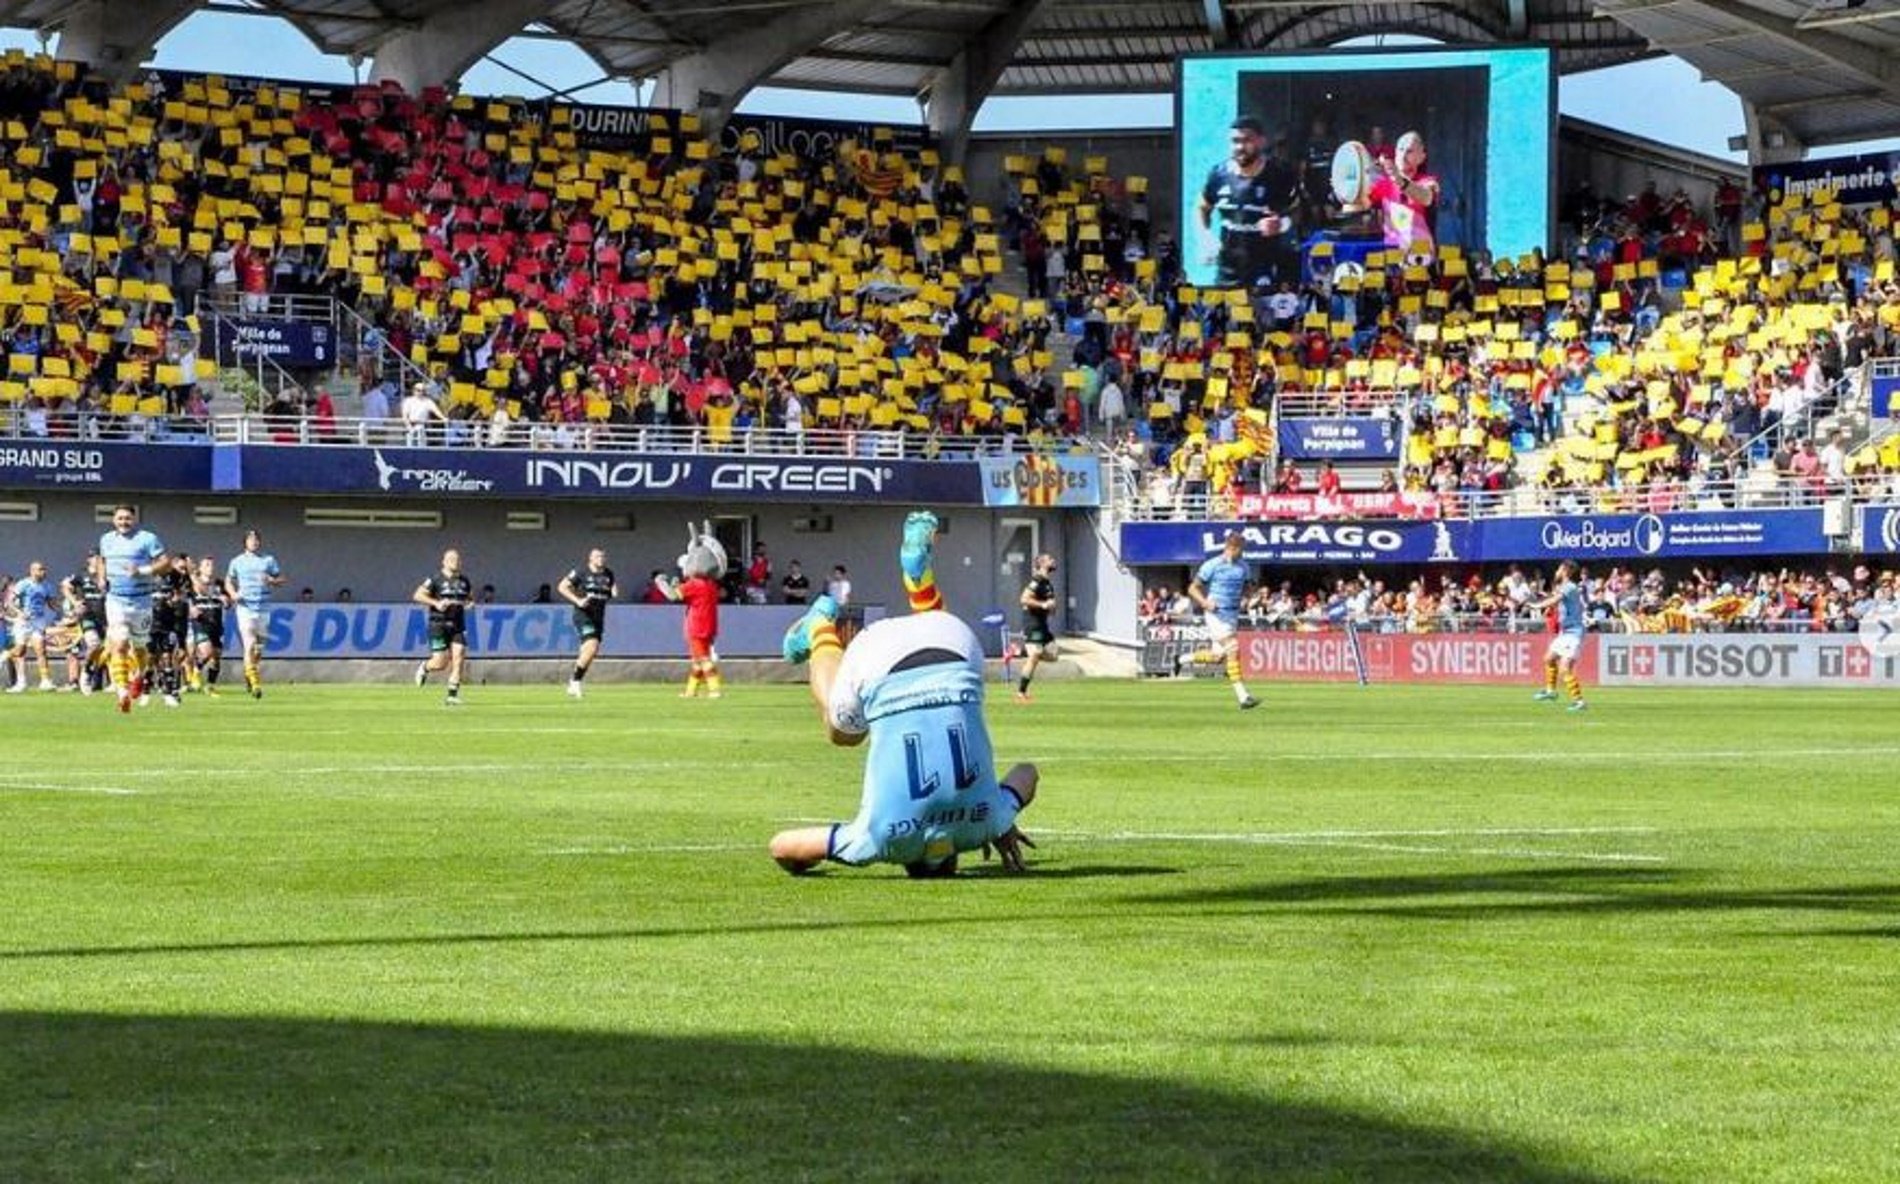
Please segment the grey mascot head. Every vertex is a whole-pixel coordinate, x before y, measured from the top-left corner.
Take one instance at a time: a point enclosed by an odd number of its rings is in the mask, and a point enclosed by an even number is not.
[[[713,533],[709,522],[702,522],[697,529],[689,523],[687,549],[677,560],[679,571],[686,578],[701,576],[715,580],[722,579],[727,569],[728,561],[725,549]]]

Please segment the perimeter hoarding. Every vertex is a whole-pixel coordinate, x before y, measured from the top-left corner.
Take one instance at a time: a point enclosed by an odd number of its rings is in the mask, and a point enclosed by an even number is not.
[[[1189,56],[1180,60],[1177,100],[1181,227],[1187,281],[1200,286],[1253,285],[1268,277],[1246,272],[1245,229],[1232,229],[1260,212],[1240,209],[1219,194],[1233,158],[1230,129],[1237,117],[1256,118],[1263,129],[1271,203],[1294,220],[1284,237],[1289,245],[1305,244],[1321,233],[1365,233],[1383,239],[1390,222],[1347,215],[1330,196],[1330,161],[1337,148],[1350,141],[1363,142],[1374,156],[1387,155],[1408,131],[1424,137],[1425,173],[1437,179],[1440,195],[1425,218],[1435,241],[1508,258],[1547,247],[1552,217],[1555,94],[1552,52],[1544,46]],[[1305,201],[1279,197],[1284,173],[1302,185]],[[1215,208],[1211,233],[1203,231],[1202,200]]]
[[[1667,514],[1564,515],[1437,521],[1133,522],[1121,526],[1121,558],[1130,565],[1197,564],[1219,551],[1229,529],[1241,532],[1246,561],[1277,564],[1554,562],[1558,560],[1690,559],[1727,556],[1819,554],[1831,550],[1820,508],[1755,511],[1689,511]]]
[[[1603,687],[1900,689],[1900,656],[1874,656],[1854,634],[1593,634],[1586,637],[1576,660],[1582,682]],[[1359,638],[1369,679],[1373,683],[1454,683],[1541,686],[1548,633],[1463,633],[1407,634],[1361,633]],[[1348,635],[1339,631],[1311,633],[1242,630],[1240,655],[1244,677],[1265,681],[1351,682],[1359,676]]]
[[[1360,633],[1358,638],[1369,681],[1377,683],[1458,683],[1473,684],[1528,683],[1542,678],[1544,654],[1550,639],[1547,634],[1465,633],[1416,634]],[[1270,680],[1351,682],[1359,677],[1349,636],[1342,632],[1241,631],[1241,664],[1245,677]],[[1597,638],[1590,637],[1577,658],[1578,675],[1586,684],[1597,681]]]
[[[499,450],[219,445],[216,478],[219,491],[326,494],[392,493],[485,497],[526,495],[563,498],[738,497],[761,501],[909,502],[950,505],[985,505],[981,466],[971,461],[921,462],[842,457],[830,458]]]
[[[23,438],[0,441],[0,489],[41,490],[54,488],[168,492],[201,492],[210,489],[213,448],[208,442],[77,442]]]
[[[276,659],[411,659],[428,656],[427,611],[409,603],[299,604],[275,605],[267,611],[266,649]],[[544,658],[570,660],[580,644],[571,609],[567,605],[497,604],[470,608],[468,635],[471,656],[480,659]],[[684,655],[682,606],[617,604],[608,606],[601,658],[675,658]],[[803,612],[798,606],[724,606],[720,614],[719,651],[727,657],[778,657],[785,631]],[[238,652],[235,614],[227,614],[227,651]],[[885,610],[876,605],[865,609],[867,623],[882,618]]]

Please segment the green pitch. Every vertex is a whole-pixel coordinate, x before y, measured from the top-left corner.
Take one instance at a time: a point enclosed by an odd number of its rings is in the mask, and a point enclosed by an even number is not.
[[[775,828],[849,815],[860,756],[827,747],[796,689],[736,687],[723,703],[678,702],[673,688],[594,686],[580,704],[549,688],[471,688],[459,714],[412,688],[291,688],[120,718],[105,701],[28,695],[0,702],[10,758],[0,774],[0,1180],[1038,1180],[1744,1181],[1900,1179],[1900,700],[1871,693],[1599,693],[1585,716],[1528,701],[1529,689],[1267,688],[1267,708],[1243,716],[1218,684],[1047,684],[1033,707],[991,706],[998,759],[1041,762],[1044,793],[1024,825],[1041,843],[1032,875],[913,883],[888,867],[791,880],[763,855]]]

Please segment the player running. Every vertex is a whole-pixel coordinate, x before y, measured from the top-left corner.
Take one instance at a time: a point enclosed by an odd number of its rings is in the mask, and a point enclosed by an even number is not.
[[[954,875],[960,851],[996,849],[1006,870],[1024,871],[1022,848],[1034,846],[1015,823],[1035,797],[1040,777],[1034,764],[1017,764],[998,780],[982,708],[985,686],[983,656],[977,637],[962,620],[942,610],[940,592],[934,609],[876,622],[845,646],[836,624],[839,606],[830,596],[821,596],[785,636],[783,654],[790,663],[809,662],[809,687],[833,744],[852,747],[870,739],[858,814],[851,822],[783,831],[772,838],[771,854],[786,870],[799,875],[827,859],[854,866],[877,862],[900,863],[913,878]],[[919,511],[907,519],[902,561],[907,587],[935,587],[932,558],[937,523],[934,515]]]
[[[226,626],[225,613],[228,602],[226,586],[218,577],[214,558],[207,555],[199,559],[193,577],[189,607],[188,628],[191,656],[194,664],[191,672],[192,686],[210,697],[219,697],[218,683],[220,678]]]
[[[247,688],[254,699],[262,699],[261,664],[268,625],[268,606],[272,590],[286,582],[276,558],[263,551],[261,533],[254,528],[245,532],[243,552],[231,560],[225,576],[225,591],[236,610],[239,638],[243,649],[244,673]]]
[[[28,688],[27,659],[30,655],[37,663],[40,675],[38,689],[47,693],[55,690],[47,647],[47,635],[59,622],[58,597],[44,563],[36,560],[30,563],[25,577],[14,583],[6,601],[12,621],[12,639],[9,653],[18,670],[17,680],[7,689],[7,693],[22,693]]]
[[[140,529],[138,511],[130,505],[119,505],[113,512],[113,529],[102,535],[98,548],[107,581],[106,603],[108,668],[120,712],[129,712],[134,700],[143,696],[152,624],[155,577],[169,563],[163,543],[150,530]]]
[[[156,574],[149,645],[152,665],[152,680],[159,689],[165,707],[176,708],[182,704],[180,698],[188,653],[188,644],[191,568],[190,556],[180,554],[161,566]],[[149,696],[140,696],[141,707],[149,702]]]
[[[1203,612],[1212,652],[1223,657],[1226,675],[1242,710],[1256,708],[1261,702],[1250,694],[1241,677],[1237,633],[1239,614],[1248,579],[1248,567],[1241,557],[1245,538],[1237,531],[1229,531],[1225,537],[1222,552],[1202,563],[1188,589],[1189,596]]]
[[[432,656],[417,668],[414,681],[418,687],[425,686],[429,673],[446,668],[449,672],[445,706],[460,706],[459,692],[465,670],[467,647],[467,608],[472,598],[472,583],[462,571],[459,550],[449,549],[443,553],[440,571],[423,582],[412,596],[412,600],[428,609],[428,639]]]
[[[1057,605],[1053,577],[1058,565],[1053,556],[1045,553],[1037,556],[1032,567],[1032,577],[1018,598],[1023,611],[1023,633],[1026,656],[1015,697],[1017,703],[1030,703],[1029,688],[1038,667],[1045,657],[1054,661],[1055,638],[1051,628],[1050,615]]]
[[[558,594],[574,606],[573,623],[580,638],[580,647],[566,693],[571,698],[582,698],[582,683],[603,642],[607,607],[610,601],[619,597],[620,591],[613,572],[607,567],[604,549],[595,548],[589,551],[585,567],[572,570],[563,577],[557,587]]]
[[[82,568],[62,582],[62,590],[67,606],[67,614],[72,623],[73,638],[67,655],[69,683],[88,696],[94,693],[102,675],[105,652],[104,640],[107,629],[105,604],[107,583],[102,559],[95,549],[90,552]]]
[[[1557,632],[1549,644],[1545,659],[1545,686],[1532,697],[1539,701],[1554,701],[1558,698],[1557,685],[1560,673],[1570,700],[1569,712],[1586,711],[1580,679],[1574,666],[1581,649],[1586,627],[1582,584],[1576,579],[1576,566],[1566,559],[1555,569],[1551,594],[1533,604],[1532,609],[1543,611],[1555,608]]]

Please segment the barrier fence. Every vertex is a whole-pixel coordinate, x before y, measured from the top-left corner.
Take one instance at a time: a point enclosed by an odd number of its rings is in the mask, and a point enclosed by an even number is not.
[[[1587,634],[1576,663],[1582,682],[1603,687],[1900,689],[1900,654],[1877,654],[1852,633],[1754,633],[1750,634]],[[1531,685],[1541,682],[1549,634],[1463,633],[1389,634],[1358,633],[1370,683]],[[1349,682],[1358,678],[1351,638],[1344,630],[1307,633],[1242,629],[1239,653],[1244,677],[1261,681]]]

